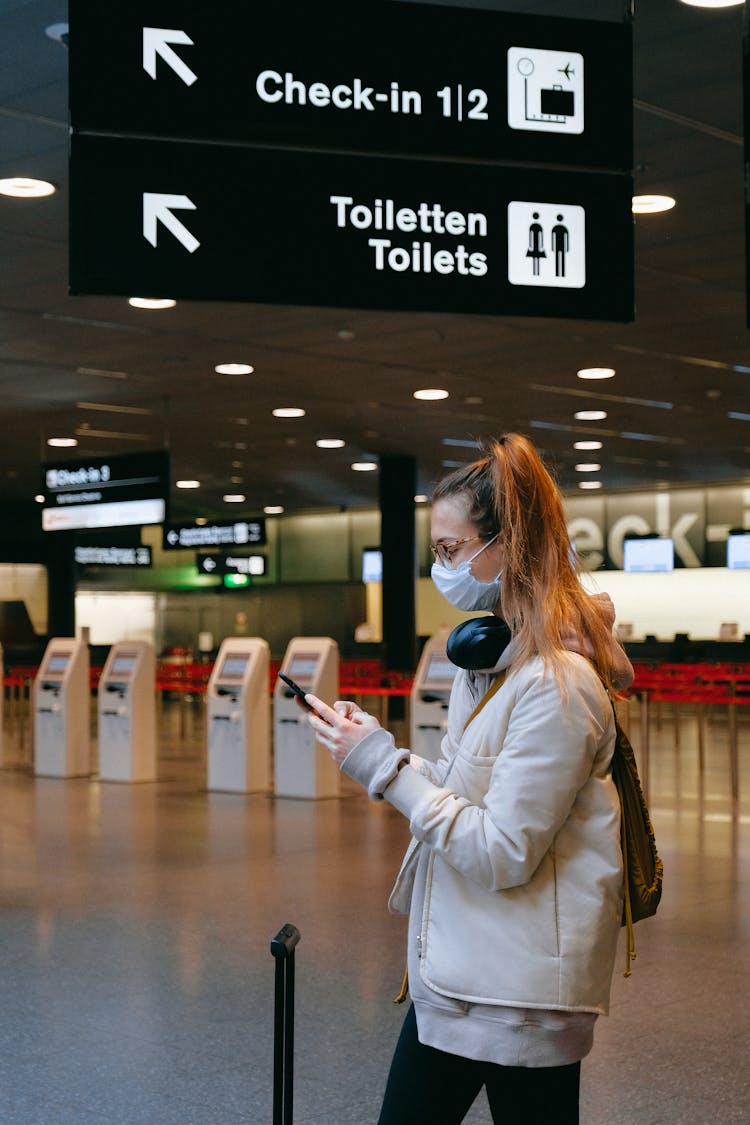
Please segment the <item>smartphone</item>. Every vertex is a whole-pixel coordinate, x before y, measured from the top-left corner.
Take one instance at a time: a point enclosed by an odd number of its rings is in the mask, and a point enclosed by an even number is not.
[[[305,709],[310,711],[317,716],[324,722],[330,725],[327,720],[305,700],[306,691],[286,674],[279,672],[279,677],[299,699]]]
[[[314,709],[309,705],[305,699],[306,691],[287,675],[282,672],[279,672],[279,677],[301,701],[305,708],[312,711]]]

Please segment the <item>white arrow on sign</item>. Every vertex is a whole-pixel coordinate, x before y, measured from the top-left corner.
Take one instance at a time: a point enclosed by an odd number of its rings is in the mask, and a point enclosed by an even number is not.
[[[172,213],[172,209],[182,209],[197,210],[196,206],[186,195],[176,195],[152,193],[143,193],[143,236],[153,247],[157,247],[157,225],[160,220],[179,242],[192,254],[201,244],[186,227]]]
[[[147,27],[143,27],[143,68],[154,81],[156,77],[157,54],[161,57],[183,81],[188,87],[197,80],[197,76],[172,49],[168,44],[193,45],[193,41],[181,30]]]
[[[211,571],[216,568],[217,564],[214,560],[210,558],[206,558],[203,562],[203,566],[204,570]]]
[[[170,530],[167,534],[167,539],[169,543],[173,545],[179,541],[179,536],[176,531]]]

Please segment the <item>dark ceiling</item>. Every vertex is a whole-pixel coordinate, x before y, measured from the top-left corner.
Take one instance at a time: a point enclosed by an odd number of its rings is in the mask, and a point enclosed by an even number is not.
[[[677,0],[635,0],[635,191],[669,193],[678,201],[672,212],[636,219],[636,321],[631,324],[183,302],[167,312],[138,311],[119,298],[70,297],[67,293],[67,51],[45,35],[45,27],[68,19],[64,0],[0,0],[0,176],[31,175],[53,181],[60,190],[47,200],[0,199],[0,382],[3,422],[0,455],[0,499],[29,500],[39,489],[39,462],[56,456],[45,446],[48,436],[76,434],[80,444],[74,455],[99,456],[169,446],[173,479],[198,478],[201,490],[171,495],[176,515],[225,515],[224,493],[243,492],[249,513],[279,503],[288,511],[376,505],[377,473],[354,473],[350,463],[384,454],[414,454],[421,491],[427,492],[445,463],[471,459],[470,441],[510,428],[528,432],[555,462],[564,489],[577,492],[575,439],[601,436],[601,478],[605,491],[750,479],[750,336],[745,326],[742,111],[742,7],[717,12],[688,8]],[[591,3],[560,2],[521,5],[572,16],[590,14]],[[605,383],[583,383],[575,373],[586,366],[615,367],[617,375]],[[247,362],[256,368],[252,376],[220,376],[212,370],[221,362]],[[416,402],[413,391],[438,385],[451,393],[444,402]],[[607,409],[605,422],[576,423],[573,412],[587,406]],[[289,404],[307,410],[303,419],[277,420],[270,411]],[[318,450],[316,438],[345,438],[344,449]]]

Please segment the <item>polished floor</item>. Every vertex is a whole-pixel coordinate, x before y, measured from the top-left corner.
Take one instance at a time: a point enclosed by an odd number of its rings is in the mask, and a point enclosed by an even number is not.
[[[160,782],[133,786],[31,777],[27,734],[18,713],[6,714],[4,767],[0,774],[0,1124],[5,1125],[261,1125],[272,1122],[273,963],[268,942],[284,922],[293,922],[303,934],[297,950],[295,1112],[296,1125],[368,1125],[375,1122],[389,1059],[404,1012],[390,1001],[401,979],[405,923],[385,911],[387,894],[407,835],[406,824],[386,805],[373,805],[347,784],[340,800],[308,802],[205,792],[202,706],[175,704],[161,712]],[[709,724],[705,773],[698,774],[695,717],[682,715],[679,748],[675,750],[672,714],[651,715],[648,794],[667,876],[659,916],[636,926],[638,957],[631,979],[616,975],[611,1016],[599,1022],[594,1050],[582,1066],[582,1125],[725,1125],[750,1122],[750,717],[739,721],[740,798],[731,800],[726,718],[718,712]],[[482,1094],[465,1121],[485,1125],[491,1120]],[[637,705],[633,705],[632,740],[638,742]]]

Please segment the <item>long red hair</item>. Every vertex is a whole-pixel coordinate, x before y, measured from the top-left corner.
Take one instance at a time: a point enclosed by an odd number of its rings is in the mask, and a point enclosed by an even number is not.
[[[590,641],[598,674],[611,689],[611,634],[595,602],[580,584],[580,564],[569,539],[560,491],[532,443],[521,434],[509,433],[485,443],[481,459],[446,476],[433,490],[433,501],[458,497],[465,501],[469,518],[482,534],[497,534],[504,557],[501,585],[502,616],[519,642],[519,659],[528,659],[537,654],[554,665],[566,649],[562,638],[572,630]]]

